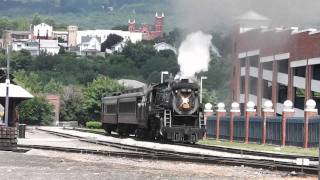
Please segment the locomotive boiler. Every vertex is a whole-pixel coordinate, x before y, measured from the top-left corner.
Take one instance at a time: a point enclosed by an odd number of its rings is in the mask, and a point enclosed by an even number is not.
[[[134,133],[137,137],[146,138],[166,140],[170,140],[176,142],[187,142],[194,143],[203,137],[205,130],[205,125],[202,106],[199,100],[199,87],[197,82],[193,82],[189,79],[184,79],[180,80],[173,80],[152,86],[129,90],[119,93],[113,93],[112,95],[102,98],[102,124],[107,133],[116,132],[123,136],[127,136]]]

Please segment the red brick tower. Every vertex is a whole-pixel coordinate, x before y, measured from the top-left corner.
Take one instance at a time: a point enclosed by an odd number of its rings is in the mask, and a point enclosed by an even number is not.
[[[129,19],[128,22],[128,31],[133,32],[135,32],[135,18],[132,22],[131,19]]]
[[[161,16],[157,15],[159,14],[157,12],[155,15],[155,30],[161,38],[162,36],[163,38],[163,34],[164,18],[164,14],[163,12]]]

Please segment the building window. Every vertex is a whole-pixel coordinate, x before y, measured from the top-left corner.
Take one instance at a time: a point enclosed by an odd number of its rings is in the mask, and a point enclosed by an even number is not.
[[[258,79],[255,77],[250,77],[250,94],[255,95],[257,95],[257,85]]]
[[[305,77],[305,75],[306,67],[304,66],[302,67],[298,67],[294,68],[295,76]]]
[[[245,78],[243,75],[240,79],[240,94],[244,94],[245,90],[244,91],[245,87]]]
[[[246,63],[245,58],[241,58],[243,59],[240,59],[240,67],[246,67],[246,66],[245,63],[246,65],[245,61]]]
[[[272,98],[272,83],[271,81],[263,80],[263,90],[262,88],[263,92],[263,98],[271,100]]]
[[[313,68],[313,79],[318,80],[320,80],[320,65],[314,65]]]
[[[287,86],[280,84],[278,86],[278,102],[281,103],[282,103],[287,100]]]
[[[272,71],[273,69],[273,62],[265,62],[267,63],[263,63],[263,69],[269,70]]]
[[[240,103],[240,109],[241,115],[244,115],[245,113],[245,104],[244,103]]]
[[[305,90],[300,88],[295,88],[295,95],[294,106],[299,109],[304,109],[304,102],[305,94]]]
[[[259,57],[257,56],[253,56],[249,58],[250,66],[253,67],[258,67],[259,63]]]
[[[283,73],[288,74],[288,59],[284,60],[278,61],[278,72],[279,72]]]
[[[313,90],[312,94],[312,98],[316,101],[316,107],[319,111],[320,109],[320,92],[314,92]]]

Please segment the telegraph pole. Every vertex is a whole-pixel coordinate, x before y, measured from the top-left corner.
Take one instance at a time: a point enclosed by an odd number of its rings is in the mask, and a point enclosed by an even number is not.
[[[9,94],[10,78],[10,65],[9,61],[10,59],[10,52],[9,45],[7,45],[7,68],[6,75],[7,75],[5,83],[6,85],[6,89],[5,106],[5,125],[8,126],[9,110]]]
[[[202,103],[202,97],[203,95],[202,96],[203,92],[203,80],[206,80],[208,78],[205,76],[201,76],[200,79],[200,103]]]

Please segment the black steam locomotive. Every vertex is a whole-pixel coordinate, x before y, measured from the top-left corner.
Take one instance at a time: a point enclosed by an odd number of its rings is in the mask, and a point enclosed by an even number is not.
[[[107,133],[116,132],[123,136],[127,136],[130,134],[134,134],[140,138],[146,138],[168,140],[176,142],[188,142],[193,143],[202,138],[205,132],[205,124],[202,106],[199,101],[199,87],[197,83],[192,82],[188,79],[183,79],[181,80],[174,80],[149,87],[127,90],[120,93],[114,93],[110,96],[102,98],[102,121],[103,127]]]

